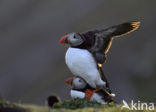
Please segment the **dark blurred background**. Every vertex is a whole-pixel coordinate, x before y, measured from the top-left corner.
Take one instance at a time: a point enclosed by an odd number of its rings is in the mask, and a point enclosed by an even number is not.
[[[72,32],[81,32],[96,28],[106,28],[113,25],[119,24],[123,22],[136,20],[141,21],[141,27],[136,31],[119,39],[114,40],[108,56],[107,62],[103,67],[105,73],[113,92],[116,93],[116,101],[120,103],[123,99],[129,101],[133,99],[149,102],[156,102],[156,58],[156,7],[155,9],[156,1],[154,0],[82,0],[0,0],[0,99],[9,100],[15,102],[27,103],[44,104],[47,97],[52,94],[55,94],[59,96],[64,100],[70,98],[69,92],[69,88],[65,83],[65,79],[72,76],[72,75],[65,64],[65,54],[67,47],[62,46],[58,42],[61,37],[67,33]]]

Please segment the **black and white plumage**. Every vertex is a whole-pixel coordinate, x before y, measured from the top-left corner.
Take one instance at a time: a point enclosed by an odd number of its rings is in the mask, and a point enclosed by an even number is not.
[[[71,87],[71,89],[70,94],[72,98],[79,98],[83,99],[87,97],[85,97],[86,95],[86,90],[96,90],[90,86],[86,83],[86,81],[79,77],[75,77],[72,79],[70,79],[70,83],[68,81],[68,85],[69,83]],[[94,101],[96,101],[103,104],[109,103],[114,101],[112,95],[107,92],[101,89],[100,89],[94,93],[90,98],[89,100]]]
[[[107,81],[100,66],[98,66],[98,64],[102,64],[104,63],[106,59],[106,55],[108,52],[111,46],[112,41],[114,37],[119,37],[126,34],[131,32],[135,30],[139,27],[140,22],[129,22],[114,26],[113,26],[109,28],[101,30],[94,30],[83,33],[71,33],[66,35],[61,38],[60,43],[65,44],[65,43],[70,44],[71,47],[67,50],[65,58],[67,66],[75,76],[79,76],[83,78],[90,86],[94,88],[107,86],[106,85],[106,83]]]

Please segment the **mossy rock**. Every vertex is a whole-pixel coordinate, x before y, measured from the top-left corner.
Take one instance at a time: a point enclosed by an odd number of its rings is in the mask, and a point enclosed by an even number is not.
[[[28,112],[29,110],[24,108],[21,106],[17,104],[8,102],[9,101],[0,101],[0,112]]]

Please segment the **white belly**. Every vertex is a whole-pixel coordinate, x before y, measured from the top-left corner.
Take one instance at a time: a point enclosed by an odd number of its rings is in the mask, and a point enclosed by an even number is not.
[[[72,98],[77,98],[84,99],[85,97],[85,93],[81,91],[73,90],[71,90],[70,94]],[[101,96],[96,93],[94,93],[90,100],[92,101],[96,101],[103,104],[107,104],[106,103],[102,98]]]
[[[70,93],[71,97],[74,98],[81,98],[81,99],[85,98],[85,93],[80,91],[75,90],[71,90]]]
[[[101,81],[101,78],[99,72],[98,72],[96,63],[92,55],[88,50],[75,48],[69,48],[66,53],[65,59],[66,61],[66,63],[70,70],[75,76],[79,76],[81,77],[89,84],[93,87],[94,87],[95,89],[98,82],[100,86],[101,85],[105,82]]]

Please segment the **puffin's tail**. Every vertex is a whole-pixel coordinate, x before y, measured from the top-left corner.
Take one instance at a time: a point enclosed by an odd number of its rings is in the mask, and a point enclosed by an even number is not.
[[[108,38],[115,37],[120,37],[127,34],[132,32],[139,28],[140,24],[140,22],[138,21],[134,21],[132,22],[128,22],[121,24],[110,27],[106,29],[100,31],[99,34],[100,32],[104,35],[106,36],[104,37],[110,37]]]

